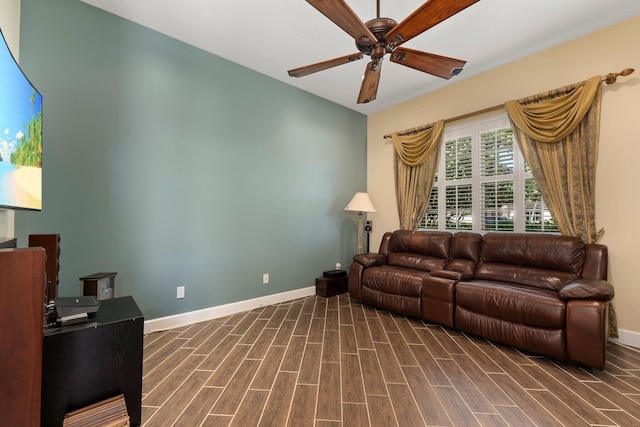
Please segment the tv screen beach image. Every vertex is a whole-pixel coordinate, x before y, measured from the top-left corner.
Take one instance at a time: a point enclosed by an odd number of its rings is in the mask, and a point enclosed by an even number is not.
[[[42,210],[42,97],[24,75],[12,56],[6,44],[2,43],[0,47],[0,207],[36,210]]]

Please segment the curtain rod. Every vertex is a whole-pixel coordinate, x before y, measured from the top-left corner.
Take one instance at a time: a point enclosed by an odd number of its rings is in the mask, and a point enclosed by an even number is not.
[[[477,111],[460,115],[450,118],[444,120],[445,124],[451,122],[452,122],[482,114],[492,112],[503,108],[504,104],[500,104]],[[634,72],[634,68],[627,68],[618,73],[610,73],[601,77],[601,81],[608,85],[616,82],[618,76],[628,76]],[[421,131],[430,127],[432,125],[426,125],[398,132],[401,134],[409,134]],[[387,139],[392,138],[389,133],[382,138]]]

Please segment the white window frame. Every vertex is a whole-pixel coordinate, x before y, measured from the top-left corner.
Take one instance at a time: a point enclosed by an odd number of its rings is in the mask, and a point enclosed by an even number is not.
[[[459,231],[470,231],[483,234],[492,231],[522,233],[529,232],[534,233],[545,232],[558,233],[557,229],[542,229],[538,231],[526,230],[525,180],[533,178],[531,171],[525,170],[526,164],[514,135],[513,146],[513,174],[486,176],[481,176],[481,146],[480,141],[482,133],[512,127],[506,111],[502,110],[491,114],[446,125],[444,130],[443,143],[441,151],[437,174],[433,187],[438,189],[437,230],[454,232]],[[482,207],[482,183],[502,181],[504,180],[513,180],[513,209],[509,211],[509,216],[513,221],[513,230],[483,228]],[[472,137],[472,178],[452,180],[447,181],[445,177],[445,146],[446,142],[455,139],[463,138],[468,136]],[[472,190],[471,227],[464,223],[459,228],[447,227],[446,202],[446,187],[454,185],[464,185],[471,184]],[[437,228],[432,226],[425,229],[433,230]],[[424,229],[425,220],[420,227]]]

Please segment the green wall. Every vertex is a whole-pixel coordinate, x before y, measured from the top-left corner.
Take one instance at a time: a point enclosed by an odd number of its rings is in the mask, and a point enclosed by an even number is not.
[[[23,69],[44,98],[43,212],[17,212],[15,229],[21,246],[25,246],[28,233],[61,233],[60,295],[78,295],[79,277],[97,272],[117,271],[118,295],[133,295],[147,320],[310,286],[323,270],[333,269],[338,261],[346,267],[355,251],[356,215],[342,210],[355,192],[366,190],[366,116],[360,114],[75,0],[22,0],[20,57]],[[176,300],[176,286],[186,285],[186,299]],[[262,273],[270,273],[271,284],[262,285]]]

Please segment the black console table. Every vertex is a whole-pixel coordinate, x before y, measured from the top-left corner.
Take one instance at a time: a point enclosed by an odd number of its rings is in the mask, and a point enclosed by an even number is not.
[[[131,426],[139,426],[141,422],[143,335],[144,317],[131,296],[100,301],[100,307],[95,317],[84,323],[44,329],[41,410],[41,426],[63,426],[64,414],[124,393]]]

